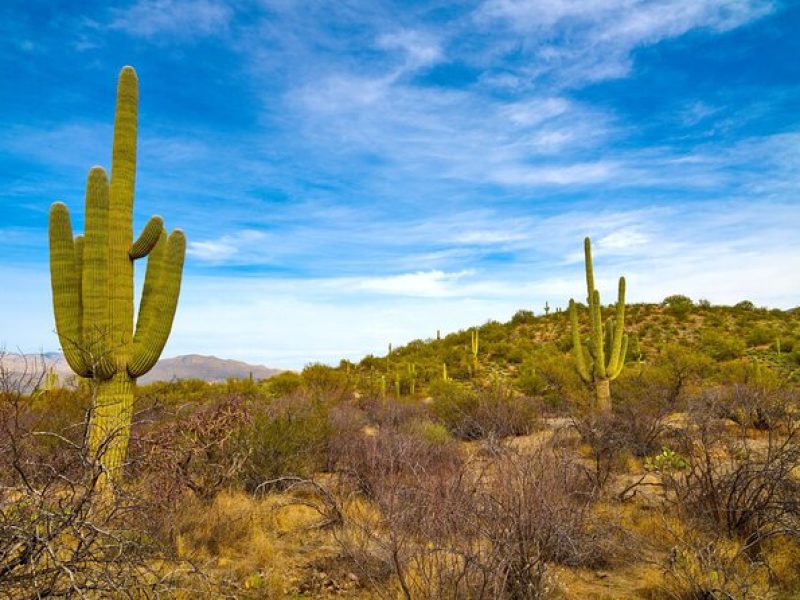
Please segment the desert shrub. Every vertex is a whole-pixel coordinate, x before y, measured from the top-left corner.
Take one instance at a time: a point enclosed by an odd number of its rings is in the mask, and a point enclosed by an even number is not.
[[[131,439],[130,456],[133,468],[131,473],[140,479],[141,484],[149,489],[152,496],[161,498],[168,505],[175,503],[189,490],[202,501],[209,501],[221,491],[237,486],[250,453],[249,449],[235,443],[240,433],[251,421],[250,409],[242,397],[234,395],[192,410],[161,415],[157,425],[140,432],[136,427]]]
[[[513,315],[511,321],[510,321],[512,325],[516,325],[529,324],[535,323],[535,316],[533,311],[525,309],[520,309]]]
[[[324,468],[327,464],[331,426],[329,420],[329,409],[327,405],[304,396],[294,396],[277,400],[269,405],[252,411],[247,425],[240,428],[232,441],[231,452],[248,458],[241,463],[239,479],[247,491],[253,491],[266,481],[288,476],[307,477]]]
[[[432,412],[455,437],[468,440],[480,439],[488,436],[501,437],[527,434],[533,429],[538,410],[534,401],[526,397],[516,397],[510,388],[502,384],[493,384],[483,389],[451,381],[439,381],[429,387],[433,400],[430,406]]]
[[[702,333],[700,337],[700,346],[703,351],[717,361],[731,360],[742,356],[746,347],[745,343],[742,339],[715,331],[710,330]]]
[[[541,398],[548,408],[560,410],[565,410],[577,404],[583,404],[585,400],[586,388],[573,366],[561,354],[550,349],[545,349],[526,359],[520,367],[518,375],[514,383],[525,395]]]
[[[625,372],[616,380],[614,389],[613,416],[620,442],[625,450],[638,457],[648,456],[660,448],[662,437],[667,430],[666,420],[669,414],[677,410],[683,382],[674,380],[668,370],[657,366],[648,366],[637,372]]]
[[[662,305],[667,308],[667,312],[679,320],[684,320],[689,313],[694,309],[694,303],[689,297],[682,295],[670,295],[662,301]]]
[[[572,417],[572,425],[589,451],[591,466],[583,466],[584,473],[594,492],[598,493],[603,490],[613,474],[620,467],[628,445],[627,433],[619,425],[620,419],[613,413],[604,413],[591,412],[586,414]]]
[[[353,383],[347,373],[326,365],[317,363],[306,366],[301,373],[304,388],[314,399],[335,402],[342,400],[351,395],[353,390]]]
[[[694,531],[681,531],[674,535],[674,545],[664,572],[664,578],[660,589],[667,597],[680,600],[727,599],[757,600],[775,596],[770,594],[770,575],[768,565],[747,552],[742,543],[719,534]]]
[[[761,430],[773,430],[786,423],[791,413],[798,405],[797,391],[781,385],[776,380],[766,382],[763,377],[756,381],[741,383],[735,383],[724,387],[720,390],[721,398],[720,404],[725,407],[725,416],[745,428],[749,427]]]
[[[393,573],[398,593],[406,598],[554,598],[558,587],[546,568],[549,561],[575,566],[606,566],[620,556],[616,528],[594,516],[591,490],[578,465],[551,447],[524,454],[507,448],[478,464],[455,461],[431,471],[429,459],[420,462],[413,450],[397,438],[387,446],[376,446],[385,482],[371,488],[372,509],[359,505],[349,513],[348,528],[337,534],[348,555],[357,557],[356,565],[371,565],[376,573]],[[375,583],[388,590],[386,580]],[[375,563],[385,565],[383,570],[374,568]]]
[[[284,371],[269,378],[266,383],[266,387],[270,395],[275,398],[279,398],[293,394],[303,385],[303,377],[299,374],[293,371]]]
[[[763,326],[756,326],[751,328],[747,334],[746,339],[746,343],[748,347],[751,347],[765,345],[774,342],[776,338],[776,332],[773,328],[761,325]]]
[[[438,444],[445,444],[451,442],[453,439],[448,429],[441,424],[433,422],[427,419],[421,419],[412,421],[407,425],[405,430],[411,434],[420,438],[429,443]]]
[[[397,489],[404,488],[406,495],[413,494],[422,483],[416,480],[425,472],[425,485],[437,485],[437,480],[445,481],[448,475],[459,468],[461,457],[455,444],[424,440],[415,435],[401,432],[391,428],[385,428],[376,431],[360,433],[338,444],[333,459],[336,469],[342,473],[344,480],[353,488],[376,502],[385,510],[391,509],[391,497]],[[416,527],[424,516],[416,511],[407,523],[407,527]]]
[[[800,493],[800,481],[795,477],[800,465],[800,434],[791,417],[783,419],[781,435],[769,435],[761,443],[749,439],[743,429],[737,434],[728,430],[718,415],[728,411],[725,398],[715,389],[700,396],[692,405],[687,426],[679,432],[680,452],[688,460],[688,467],[679,474],[665,474],[664,485],[684,519],[711,530],[720,530],[729,536],[744,541],[749,550],[756,551],[765,540],[777,536],[800,537],[800,507],[796,500]]]
[[[741,311],[754,311],[756,307],[753,302],[748,300],[743,300],[745,301],[741,301],[734,305],[734,309]]]
[[[154,597],[174,593],[175,581],[171,576],[176,565],[154,526],[152,504],[132,486],[111,487],[100,463],[106,444],[99,444],[97,460],[91,460],[84,433],[89,423],[89,413],[82,408],[86,399],[80,392],[66,390],[29,394],[29,372],[11,381],[3,367],[4,354],[0,350],[0,596],[11,598],[80,597]],[[49,410],[44,407],[48,399],[54,401]],[[55,409],[64,409],[65,413],[53,414]]]
[[[185,379],[168,382],[155,382],[144,385],[138,385],[136,389],[137,401],[141,401],[175,407],[188,403],[193,404],[200,404],[218,399],[226,394],[224,385],[209,383],[199,379]]]

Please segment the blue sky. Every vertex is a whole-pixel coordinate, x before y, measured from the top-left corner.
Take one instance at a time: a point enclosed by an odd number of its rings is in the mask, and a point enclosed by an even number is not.
[[[48,206],[56,199],[67,201],[80,230],[85,175],[93,164],[109,165],[116,73],[126,63],[136,67],[140,81],[139,160],[135,217],[137,231],[153,213],[187,232],[189,247],[181,301],[166,355],[204,353],[286,367],[360,356],[411,340],[511,316],[517,309],[565,305],[570,296],[582,298],[582,238],[592,236],[600,291],[610,303],[618,275],[628,276],[629,301],[657,301],[674,292],[726,304],[749,298],[758,304],[785,308],[800,305],[800,2],[772,0],[490,0],[469,2],[234,0],[140,0],[129,2],[5,0],[0,8],[0,234],[4,242],[0,268],[0,344],[29,351],[57,348],[50,303],[46,225]]]

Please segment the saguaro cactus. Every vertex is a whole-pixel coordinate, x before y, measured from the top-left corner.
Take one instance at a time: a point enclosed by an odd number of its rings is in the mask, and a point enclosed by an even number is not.
[[[596,397],[596,407],[601,411],[611,411],[610,381],[616,378],[623,368],[627,351],[628,337],[624,332],[625,300],[625,278],[620,276],[615,316],[603,324],[599,291],[595,290],[590,238],[584,239],[587,298],[589,307],[590,339],[587,353],[584,349],[581,340],[576,307],[574,300],[570,298],[569,309],[573,340],[573,348],[577,370],[584,381],[593,385]]]
[[[103,168],[95,166],[89,170],[86,192],[85,234],[74,237],[67,206],[60,202],[52,204],[49,223],[51,280],[57,332],[67,362],[80,377],[95,380],[96,391],[89,433],[89,449],[113,478],[119,477],[129,441],[135,380],[150,370],[158,360],[170,332],[179,294],[186,242],[183,232],[175,230],[167,237],[161,217],[152,217],[137,240],[133,240],[133,208],[136,154],[138,83],[134,68],[126,67],[119,73],[110,183]],[[147,266],[135,332],[133,286],[134,261],[147,256]]]
[[[477,372],[479,365],[478,359],[479,347],[479,331],[476,327],[471,330],[471,351],[473,359],[473,369]]]

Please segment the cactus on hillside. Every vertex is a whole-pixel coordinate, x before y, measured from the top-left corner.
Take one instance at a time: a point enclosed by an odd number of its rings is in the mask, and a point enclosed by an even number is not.
[[[478,360],[479,344],[479,331],[476,327],[471,330],[471,351],[473,358],[473,363],[474,371],[477,372],[479,364]]]
[[[571,298],[569,304],[569,313],[572,327],[573,349],[577,370],[583,380],[593,385],[596,397],[596,408],[602,411],[611,411],[610,381],[616,378],[622,370],[627,352],[628,338],[624,331],[625,303],[625,278],[620,276],[615,318],[611,318],[604,324],[602,318],[600,296],[594,284],[594,278],[590,240],[587,236],[584,241],[590,340],[587,353],[581,341],[575,302]]]
[[[67,207],[59,201],[51,205],[49,222],[51,283],[57,332],[67,363],[79,376],[95,381],[96,391],[89,433],[89,446],[93,456],[100,454],[100,462],[112,479],[119,477],[129,441],[135,380],[155,366],[170,333],[179,294],[186,243],[183,232],[175,230],[167,237],[161,217],[151,217],[137,240],[133,241],[133,210],[136,151],[138,84],[134,68],[126,67],[119,73],[110,183],[103,168],[95,166],[89,170],[86,190],[85,234],[74,237]],[[141,301],[134,331],[134,261],[147,257],[147,265]]]
[[[544,306],[544,311],[546,316],[549,315],[550,309],[549,303],[547,300]]]
[[[58,389],[59,385],[59,376],[52,366],[50,366],[47,371],[44,378],[44,391],[52,391]]]

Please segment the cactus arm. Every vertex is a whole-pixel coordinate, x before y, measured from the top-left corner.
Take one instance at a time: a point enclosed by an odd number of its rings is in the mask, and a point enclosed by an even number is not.
[[[582,379],[587,383],[592,381],[591,375],[587,369],[581,341],[577,318],[577,313],[574,301],[571,298],[569,305],[569,314],[572,332],[573,351],[578,372]]]
[[[604,343],[604,349],[605,355],[610,357],[612,355],[614,342],[613,338],[614,326],[614,318],[612,317],[607,319],[603,327]],[[610,362],[606,365],[608,370],[610,367]]]
[[[587,288],[587,300],[590,305],[592,304],[595,287],[593,271],[593,267],[590,237],[585,237],[584,242],[585,264],[585,268]]]
[[[134,337],[134,346],[142,343],[153,319],[157,318],[160,309],[158,304],[159,296],[159,283],[164,265],[164,259],[167,243],[167,234],[163,229],[156,245],[147,258],[147,265],[141,302],[136,323],[136,331]]]
[[[126,67],[121,70],[118,84],[112,155],[112,167],[109,194],[108,246],[109,250],[109,306],[110,334],[114,343],[113,358],[116,370],[124,370],[130,358],[130,345],[133,333],[133,263],[129,255],[133,240],[132,217],[136,162],[136,141],[138,86],[136,75],[132,68]]]
[[[616,313],[614,321],[613,339],[611,349],[611,353],[609,361],[609,371],[613,372],[621,370],[617,368],[624,365],[625,355],[622,348],[624,333],[625,301],[625,289],[626,283],[624,277],[620,277],[618,288],[618,296],[616,308]]]
[[[108,222],[109,196],[107,176],[101,167],[92,167],[87,178],[86,197],[86,229],[83,258],[82,283],[84,349],[95,377],[99,379],[109,379],[113,374],[113,367],[108,360],[115,341],[111,337],[108,300],[109,289],[108,272]]]
[[[132,359],[128,367],[128,371],[131,377],[136,378],[149,371],[156,363],[165,345],[172,326],[180,290],[182,270],[185,256],[186,242],[183,232],[175,229],[168,238],[162,261],[161,273],[158,279],[157,298],[158,312],[150,321],[145,323],[146,328],[141,333],[138,343],[134,344]]]
[[[132,260],[140,259],[148,255],[153,249],[159,240],[161,233],[164,229],[163,224],[163,219],[159,216],[154,216],[148,222],[138,238],[134,243],[129,251],[129,255]]]
[[[51,281],[56,328],[61,346],[68,364],[79,376],[88,376],[89,374],[82,352],[82,312],[79,275],[77,268],[76,244],[73,238],[71,222],[68,209],[63,203],[57,202],[51,206],[49,219],[50,258]]]
[[[591,320],[591,340],[593,348],[594,360],[594,373],[597,378],[605,378],[606,375],[604,327],[603,327],[599,292],[595,289],[592,295],[593,300],[590,306]]]
[[[624,334],[622,338],[620,358],[616,367],[609,375],[609,379],[615,379],[619,376],[625,365],[625,360],[627,353],[629,338],[627,334]]]

